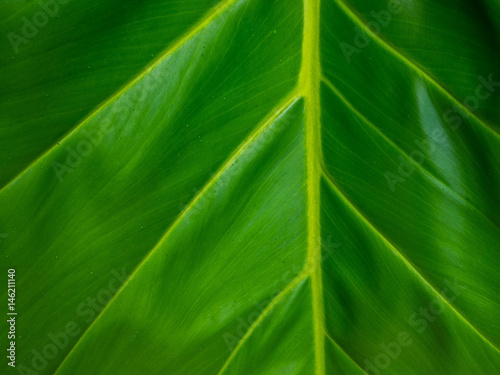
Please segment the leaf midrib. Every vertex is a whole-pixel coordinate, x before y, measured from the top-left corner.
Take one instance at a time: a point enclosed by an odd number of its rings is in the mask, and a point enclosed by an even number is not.
[[[301,71],[299,77],[299,88],[304,97],[306,137],[307,197],[307,255],[306,266],[311,278],[311,282],[314,334],[315,360],[315,371],[317,375],[322,375],[326,373],[325,364],[325,319],[323,293],[321,255],[320,202],[320,187],[322,156],[320,116],[321,112],[319,95],[321,78],[320,51],[320,0],[304,0],[304,17]]]
[[[83,333],[77,342],[61,362],[55,372],[56,375],[90,330],[143,265],[168,237],[194,205],[198,202],[238,155],[268,126],[302,96],[305,100],[307,184],[308,223],[307,258],[306,267],[270,304],[275,304],[302,281],[309,277],[311,281],[314,322],[315,357],[315,370],[317,375],[325,375],[325,336],[336,344],[325,328],[324,305],[322,289],[320,225],[319,221],[320,207],[320,181],[323,176],[330,186],[337,190],[343,199],[362,221],[366,222],[373,231],[389,244],[391,249],[418,275],[420,280],[433,289],[453,311],[487,343],[499,352],[499,350],[489,341],[438,292],[388,240],[382,233],[377,230],[359,210],[338,189],[333,181],[323,169],[323,160],[321,152],[320,105],[319,91],[322,78],[319,53],[320,0],[304,0],[304,24],[301,68],[298,88],[290,94],[252,134],[223,165],[166,231],[156,245],[151,249],[101,312]],[[215,19],[234,4],[243,0],[225,0],[217,6],[193,28],[170,47],[136,77],[107,99],[67,134],[63,137],[61,141],[69,137],[104,108],[134,85],[154,68]],[[367,33],[388,51],[394,54],[404,63],[418,72],[432,83],[452,101],[459,106],[481,125],[499,135],[494,129],[473,114],[442,86],[415,64],[366,27],[353,11],[341,0],[334,0],[354,22],[366,29]],[[0,193],[55,148],[55,144],[0,189]],[[233,351],[219,372],[223,372],[236,353]],[[269,309],[265,309],[255,323],[255,328],[265,317]],[[246,339],[252,334],[253,328],[244,337],[237,347],[241,347]],[[355,364],[360,367],[344,350],[339,347]]]

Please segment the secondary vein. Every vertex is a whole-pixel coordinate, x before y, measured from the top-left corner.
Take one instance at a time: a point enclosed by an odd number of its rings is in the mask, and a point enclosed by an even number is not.
[[[444,189],[449,194],[466,206],[475,211],[497,229],[500,229],[497,223],[496,223],[471,202],[451,188],[448,184],[426,168],[422,164],[418,163],[406,152],[387,136],[372,122],[361,113],[327,78],[322,77],[322,80],[331,91],[335,95],[362,121],[377,133],[381,138],[401,155],[406,160],[418,170],[432,183],[440,189]]]
[[[430,83],[445,96],[478,124],[483,127],[495,137],[500,138],[500,133],[490,125],[478,117],[468,108],[453,95],[441,84],[437,81],[416,63],[404,55],[397,49],[377,34],[372,31],[359,17],[343,0],[333,0],[345,13],[349,18],[377,43],[388,52],[400,60],[411,69],[415,71]]]
[[[224,12],[235,3],[243,0],[225,0],[216,6],[201,20],[190,30],[165,50],[161,53],[159,57],[146,67],[134,78],[99,105],[85,118],[81,121],[51,147],[40,155],[8,182],[4,186],[0,188],[0,194],[9,186],[35,165],[43,160],[49,154],[62,142],[73,134],[85,124],[94,117],[104,108],[115,100],[134,85],[138,83],[142,78],[148,74],[163,61],[169,56],[176,51],[203,29],[207,26],[218,16]]]
[[[201,201],[209,189],[217,182],[224,172],[263,131],[273,124],[273,122],[299,99],[296,92],[294,90],[262,121],[256,129],[238,148],[219,169],[215,175],[208,181],[202,189],[193,199],[177,218],[166,230],[163,235],[153,248],[148,252],[129,277],[122,285],[99,314],[83,333],[70,351],[61,362],[54,374],[56,375],[70,356],[76,349],[86,335],[95,325],[98,320],[107,310],[142,267],[151,257],[166,241],[170,235],[199,201]]]
[[[229,365],[235,357],[238,352],[243,345],[261,323],[270,313],[276,305],[280,303],[286,295],[296,288],[299,284],[309,276],[306,272],[302,272],[279,293],[269,304],[262,312],[259,316],[250,327],[226,360],[224,364],[218,374],[218,375],[222,375],[227,369]]]
[[[338,350],[340,352],[351,362],[364,374],[368,375],[354,359],[337,343],[329,333],[325,333],[327,338]]]
[[[463,315],[445,298],[431,282],[427,280],[417,267],[407,259],[403,253],[397,249],[381,231],[366,217],[364,213],[351,202],[337,185],[326,170],[322,172],[328,185],[331,189],[351,210],[358,218],[362,222],[376,235],[386,244],[391,253],[401,260],[406,266],[415,276],[422,283],[427,287],[447,306],[454,312],[456,316],[476,334],[480,337],[481,340],[495,351],[500,354],[500,349],[498,348],[487,338]]]

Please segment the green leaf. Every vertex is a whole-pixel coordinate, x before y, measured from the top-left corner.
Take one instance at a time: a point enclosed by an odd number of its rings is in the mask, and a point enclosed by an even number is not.
[[[8,353],[15,346],[15,369],[2,364],[8,373],[69,375],[82,374],[496,374],[500,368],[500,272],[500,103],[499,6],[497,1],[436,1],[258,0],[110,1],[92,2],[44,0],[24,3],[13,1],[1,3],[0,106],[0,244],[4,278],[15,269],[15,339],[3,339]],[[6,338],[11,325],[5,322],[0,332]],[[5,307],[11,292],[1,291]]]

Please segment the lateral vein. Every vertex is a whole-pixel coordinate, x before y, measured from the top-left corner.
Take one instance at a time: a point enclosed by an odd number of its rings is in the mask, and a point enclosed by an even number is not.
[[[445,189],[451,195],[462,202],[461,203],[475,211],[495,227],[500,230],[500,227],[488,217],[478,208],[472,203],[467,200],[454,190],[447,184],[419,163],[418,163],[393,141],[387,136],[373,123],[364,116],[327,78],[322,77],[322,80],[331,91],[335,95],[360,119],[367,125],[373,129],[376,133],[390,145],[403,157],[418,170],[422,172],[426,177],[440,189]]]
[[[276,305],[289,293],[299,284],[310,275],[305,272],[303,272],[298,275],[270,302],[253,323],[242,338],[240,340],[237,345],[232,351],[230,355],[226,360],[220,371],[219,370],[218,375],[222,375],[226,370],[231,362],[234,358],[240,349],[255,330],[260,324],[269,314]]]
[[[174,230],[183,220],[195,205],[204,197],[207,192],[219,179],[226,170],[247,147],[283,113],[299,99],[298,95],[294,91],[286,97],[262,122],[256,129],[238,148],[227,160],[212,177],[166,230],[163,235],[153,248],[149,251],[125,282],[120,287],[112,298],[108,302],[91,324],[87,328],[83,333],[70,351],[61,362],[54,375],[56,375],[66,361],[75,350],[82,340],[113,302],[129,283],[142,267],[155,252],[167,239]]]
[[[424,276],[389,240],[378,228],[374,226],[368,218],[350,201],[336,184],[328,173],[324,169],[323,174],[328,185],[333,191],[352,211],[358,218],[363,223],[386,244],[391,253],[401,260],[413,274],[439,298],[444,304],[450,308],[460,320],[479,336],[481,340],[495,351],[500,354],[500,349],[498,348],[490,341],[441,294],[431,282],[427,280]]]
[[[358,26],[377,43],[388,52],[400,60],[406,65],[415,71],[429,82],[445,96],[476,122],[476,123],[492,133],[495,137],[500,138],[500,133],[490,125],[478,117],[444,87],[433,78],[422,68],[409,58],[404,55],[394,47],[364,24],[357,14],[342,0],[334,0],[337,4],[354,23]]]
[[[201,20],[190,30],[173,44],[161,53],[159,57],[142,70],[138,75],[126,84],[111,96],[100,104],[89,114],[60,139],[47,150],[41,154],[8,182],[4,186],[0,188],[0,193],[34,166],[42,160],[56,148],[58,144],[68,138],[86,123],[98,114],[104,108],[115,100],[153,70],[157,66],[169,56],[176,51],[214,20],[218,16],[224,12],[235,3],[243,0],[225,0],[216,6]]]
[[[336,348],[358,368],[359,368],[362,373],[368,375],[354,359],[331,337],[331,335],[327,332],[325,335]]]

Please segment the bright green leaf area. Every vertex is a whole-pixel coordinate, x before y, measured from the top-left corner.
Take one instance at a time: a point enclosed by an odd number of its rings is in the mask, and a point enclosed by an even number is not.
[[[7,311],[7,269],[16,269],[16,369],[9,367],[4,355],[0,373],[73,375],[108,374],[270,374],[410,374],[500,374],[500,6],[497,1],[349,0],[246,0],[48,1],[37,2],[3,1],[0,8],[0,245],[4,285],[0,293]],[[5,355],[9,325],[4,321],[0,329]]]

